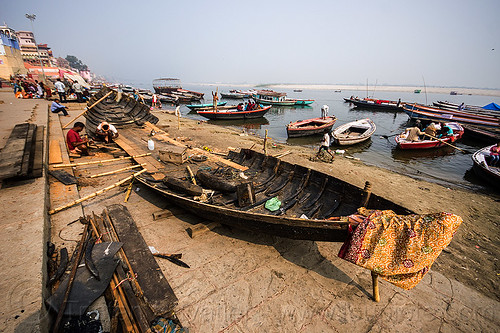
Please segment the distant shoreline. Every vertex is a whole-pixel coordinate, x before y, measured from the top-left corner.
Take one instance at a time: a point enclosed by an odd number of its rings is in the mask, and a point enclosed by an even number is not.
[[[413,93],[416,89],[421,90],[421,93],[429,93],[450,94],[451,90],[455,92],[459,95],[478,95],[500,97],[500,89],[461,88],[457,87],[426,87],[426,88],[418,86],[385,86],[368,86],[368,90],[371,91],[375,89],[378,91],[383,91]],[[314,90],[338,90],[361,91],[366,91],[366,86],[358,85],[317,84],[270,84],[266,85],[242,84],[212,83],[196,83],[201,85],[225,87],[230,86],[252,87],[256,87],[278,89],[291,89]]]

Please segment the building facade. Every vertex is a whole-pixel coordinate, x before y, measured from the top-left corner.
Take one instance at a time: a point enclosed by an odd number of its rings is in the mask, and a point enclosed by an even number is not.
[[[25,68],[21,52],[18,38],[16,32],[12,29],[6,26],[0,26],[0,78],[7,80],[12,76],[19,75],[23,75],[28,73],[27,69]]]
[[[34,65],[37,64],[39,65],[41,59],[44,66],[52,66],[51,58],[52,56],[52,52],[50,48],[45,44],[39,44],[37,52],[37,45],[35,40],[34,35],[31,31],[17,31],[17,35],[19,39],[19,44],[24,61],[28,62]],[[39,61],[38,51],[40,55],[40,59]]]

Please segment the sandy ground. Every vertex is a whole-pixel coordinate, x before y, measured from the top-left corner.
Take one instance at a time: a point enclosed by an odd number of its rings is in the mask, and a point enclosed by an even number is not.
[[[447,276],[465,284],[496,300],[500,300],[500,289],[498,284],[500,269],[498,260],[499,256],[500,238],[498,233],[500,210],[498,194],[484,195],[464,190],[447,188],[440,185],[410,178],[404,175],[344,158],[338,155],[332,163],[313,162],[308,159],[316,153],[308,148],[278,144],[276,148],[271,148],[269,152],[274,155],[287,150],[293,152],[282,159],[322,171],[361,187],[369,180],[372,184],[373,192],[400,204],[418,213],[427,213],[443,211],[453,213],[462,217],[464,221],[449,247],[439,257],[432,268]],[[172,138],[177,138],[194,147],[207,146],[215,151],[226,152],[229,146],[262,149],[263,139],[232,129],[188,119],[181,119],[180,131],[175,116],[162,112],[154,112],[160,119],[159,126],[167,131]]]

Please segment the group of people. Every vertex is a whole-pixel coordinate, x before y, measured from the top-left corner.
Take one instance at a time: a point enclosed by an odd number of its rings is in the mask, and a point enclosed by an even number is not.
[[[52,96],[52,89],[46,84],[37,80],[32,81],[21,77],[11,78],[11,83],[13,87],[16,98],[43,98],[50,99]],[[89,95],[88,91],[77,81],[71,82],[65,80],[66,83],[62,82],[59,77],[54,84],[55,89],[59,96],[59,100],[66,103],[68,95],[75,94],[77,101],[80,103],[84,102]]]
[[[243,103],[239,103],[237,106],[237,110],[240,111],[250,111],[259,109],[263,108],[263,106],[259,104],[255,103],[256,102],[252,99],[251,99],[247,102]]]
[[[416,126],[408,128],[400,135],[407,141],[413,142],[423,140],[431,140],[437,138],[439,139],[451,136],[453,135],[453,130],[443,122],[438,124],[431,122],[427,127],[423,128],[422,124],[418,119],[416,122]]]

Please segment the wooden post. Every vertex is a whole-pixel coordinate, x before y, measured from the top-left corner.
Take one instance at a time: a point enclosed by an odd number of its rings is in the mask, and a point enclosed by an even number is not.
[[[372,280],[373,288],[373,297],[375,302],[379,302],[380,300],[379,288],[378,279],[378,274],[374,273],[376,272],[371,271]]]
[[[142,164],[134,165],[126,167],[111,171],[99,174],[89,176],[91,177],[89,178],[94,178],[102,176],[114,174],[119,172],[129,170],[134,168],[143,167],[147,164],[145,163]]]
[[[133,156],[123,157],[111,159],[97,161],[85,162],[70,164],[62,164],[52,165],[53,168],[74,167],[95,164],[102,164],[110,162],[120,161],[142,157],[151,155],[151,153],[144,153],[146,154],[135,155]]]
[[[180,130],[180,108],[178,105],[176,108],[176,111],[175,111],[177,115],[178,125],[178,130]]]
[[[195,177],[190,167],[188,166],[186,166],[186,168],[189,174],[191,180],[194,185],[197,185]]]
[[[122,184],[147,171],[148,170],[144,169],[140,171],[114,184],[98,191],[79,199],[73,201],[65,205],[61,206],[49,211],[49,215],[56,213],[65,209],[71,207],[80,203],[96,196],[116,187],[121,185]]]
[[[264,145],[263,149],[264,147],[264,152],[266,156],[267,154],[267,145],[268,135],[268,131],[266,128],[265,132]]]
[[[366,207],[369,201],[371,193],[371,186],[370,182],[366,181],[365,184],[363,196],[360,205],[362,207]]]
[[[132,180],[127,189],[126,194],[124,201],[124,202],[128,202],[128,200],[130,196],[132,190],[133,184],[133,180]]]
[[[72,119],[72,120],[62,127],[62,129],[64,129],[66,128],[73,122],[88,111],[92,108],[110,95],[113,91],[113,90],[109,92],[104,96],[89,107],[87,108],[82,112]]]

